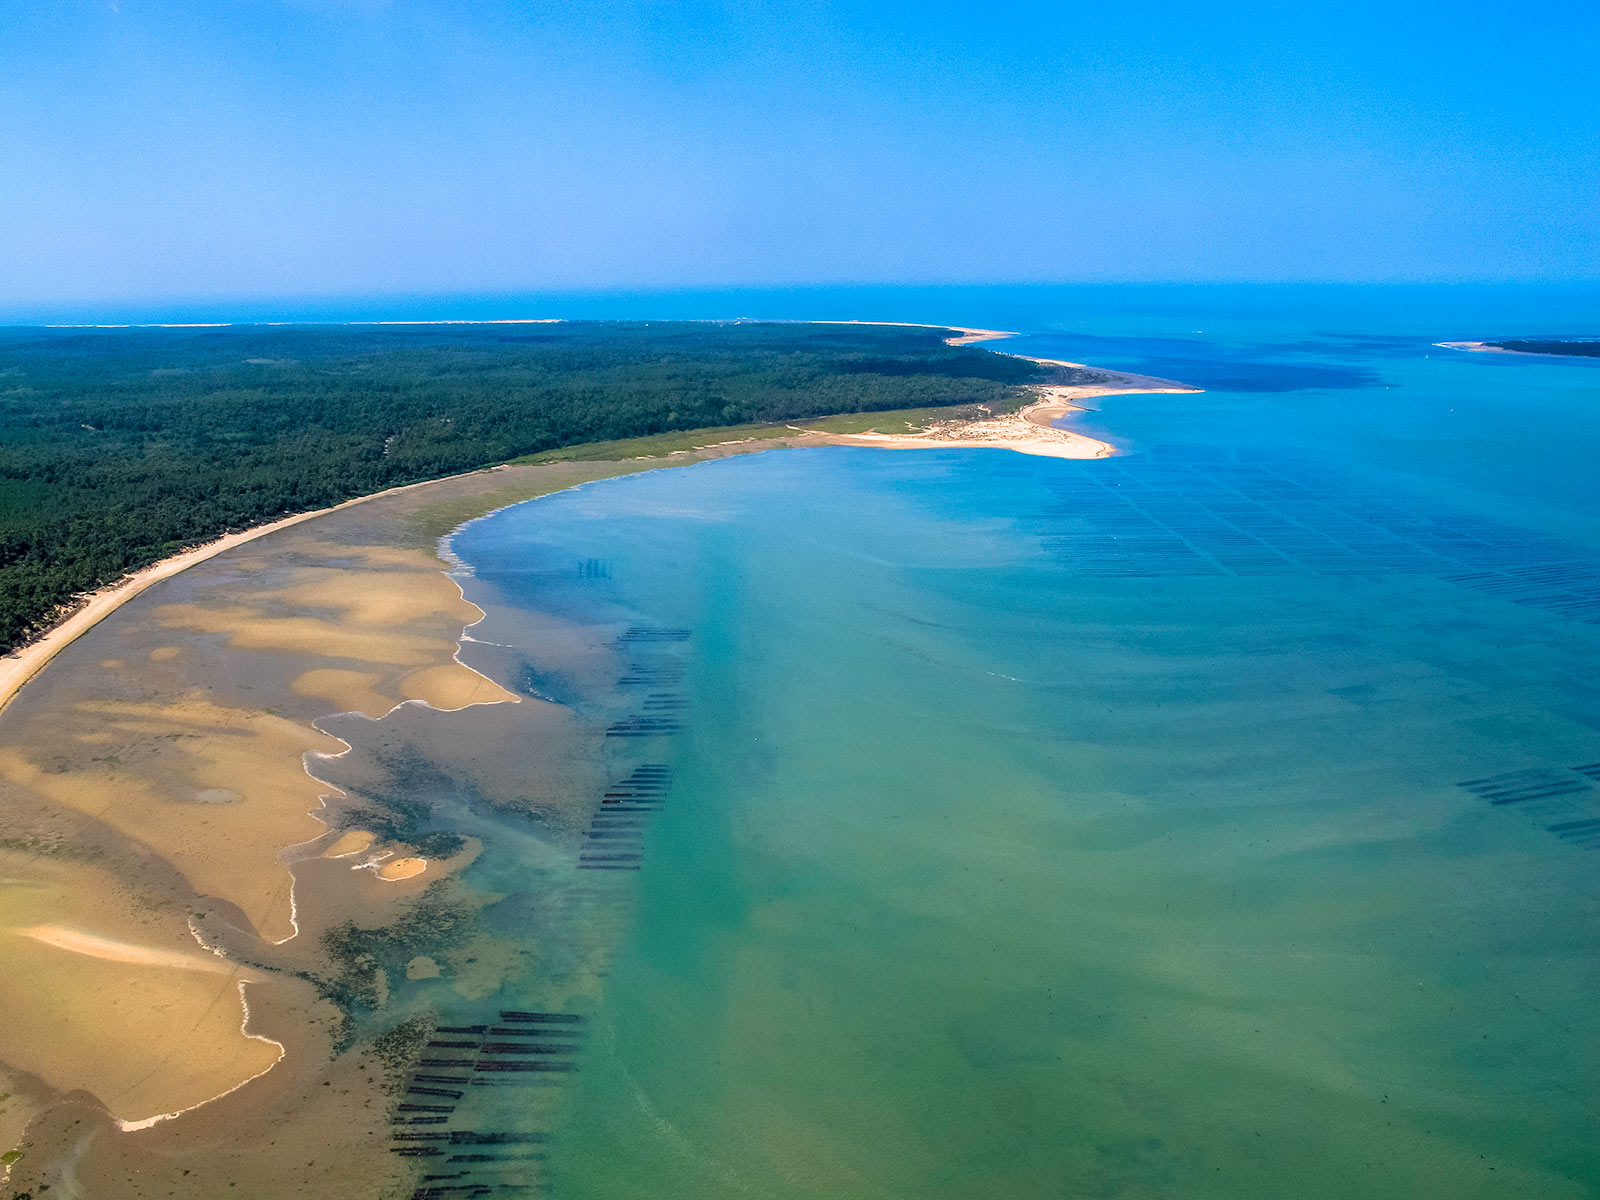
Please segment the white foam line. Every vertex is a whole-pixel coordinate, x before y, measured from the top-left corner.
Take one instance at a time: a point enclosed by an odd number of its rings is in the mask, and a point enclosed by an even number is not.
[[[261,1071],[218,1094],[200,1102],[172,1112],[159,1114],[137,1121],[126,1121],[112,1117],[121,1132],[136,1132],[175,1118],[226,1097],[266,1074],[283,1061],[286,1054],[285,1046],[274,1039],[252,1032],[248,1029],[251,1014],[245,989],[246,981],[240,980],[237,984],[243,1015],[240,1025],[240,1032],[247,1038],[261,1041],[277,1047],[278,1054],[274,1061]]]
[[[416,704],[436,712],[460,711],[465,708],[498,703],[520,703],[522,699],[482,672],[463,662],[459,656],[466,641],[475,641],[466,632],[487,618],[488,612],[468,599],[458,577],[471,577],[472,566],[453,551],[453,538],[471,525],[521,504],[612,480],[608,478],[587,480],[537,496],[511,502],[464,522],[438,540],[438,558],[450,565],[443,573],[456,585],[462,600],[478,611],[479,616],[463,627],[452,656],[454,662],[508,693],[503,699],[470,702],[455,709],[441,709],[420,699],[401,701],[377,719],[348,710],[314,719],[311,723],[313,729],[339,743],[344,748],[335,752],[310,750],[302,754],[302,768],[315,783],[330,790],[318,796],[320,808],[307,814],[327,826],[324,833],[280,850],[280,857],[325,837],[334,828],[320,815],[328,810],[330,799],[345,798],[349,793],[311,771],[311,759],[332,760],[347,756],[355,748],[349,741],[323,728],[320,721],[342,716],[353,716],[375,721],[384,719],[408,704]],[[287,1050],[281,1042],[249,1031],[250,1012],[246,991],[246,980],[237,983],[243,1015],[239,1029],[245,1037],[266,1042],[278,1048],[278,1056],[267,1067],[216,1096],[192,1106],[133,1122],[112,1118],[122,1132],[136,1132],[177,1117],[229,1095],[266,1074],[283,1060]],[[289,868],[290,934],[268,944],[281,945],[299,935],[296,881],[292,864],[286,864]],[[559,317],[521,321],[379,322],[346,322],[347,325],[508,324],[525,323],[555,323]],[[296,522],[375,497],[360,498],[321,512],[298,514],[289,520]],[[205,949],[226,960],[226,955],[217,947],[207,946],[191,922],[190,932]],[[145,326],[167,328],[199,328],[224,327],[225,323],[209,324]],[[374,867],[385,858],[393,856],[391,850],[353,868]],[[406,490],[439,481],[432,480],[390,489],[379,495]],[[50,326],[57,328],[124,328],[128,326]]]
[[[412,704],[436,712],[458,711],[480,705],[523,702],[521,698],[490,677],[460,660],[463,643],[474,640],[466,632],[487,618],[487,611],[467,598],[458,575],[470,576],[472,567],[451,550],[450,540],[467,526],[521,504],[609,480],[603,479],[584,481],[556,491],[510,503],[468,521],[438,540],[439,559],[454,566],[441,572],[455,584],[462,600],[477,611],[478,617],[464,625],[451,660],[507,693],[504,699],[473,701],[454,709],[441,709],[420,699],[401,701],[378,718],[350,710],[328,714],[311,721],[312,728],[344,747],[337,751],[307,750],[302,756],[302,767],[309,778],[327,791],[318,795],[320,808],[307,814],[326,825],[324,833],[280,850],[280,857],[326,837],[334,829],[321,815],[329,810],[329,800],[345,798],[349,794],[311,769],[312,760],[330,761],[345,757],[355,748],[351,742],[324,728],[320,722],[341,717],[355,717],[375,723]],[[177,1117],[226,1096],[260,1078],[282,1062],[287,1052],[282,1042],[248,1031],[250,1015],[244,980],[238,984],[244,1015],[240,1028],[244,1036],[278,1046],[279,1056],[266,1068],[216,1096],[189,1107],[133,1122],[113,1118],[122,1132],[136,1132]],[[297,885],[292,863],[286,863],[290,877],[290,934],[268,944],[281,945],[299,936]],[[350,869],[376,869],[380,863],[394,854],[390,850],[357,864]],[[226,960],[223,950],[206,944],[190,920],[190,933],[206,950]]]
[[[357,718],[375,723],[385,719],[400,709],[412,705],[434,712],[453,712],[476,706],[506,703],[521,703],[521,698],[497,681],[460,660],[461,650],[469,630],[487,618],[486,610],[467,599],[460,583],[449,570],[441,572],[457,587],[461,600],[477,611],[478,616],[462,627],[451,660],[507,694],[504,698],[487,700],[474,700],[455,708],[440,708],[420,699],[402,700],[378,717],[350,710],[322,715],[311,722],[312,728],[339,743],[344,748],[336,752],[309,750],[302,755],[302,769],[316,784],[330,791],[318,795],[319,808],[307,814],[325,826],[324,832],[302,842],[285,847],[279,853],[280,859],[322,839],[335,830],[323,816],[329,809],[329,799],[344,799],[349,794],[330,781],[319,776],[311,769],[311,760],[331,761],[347,756],[354,748],[352,743],[323,727],[322,721],[346,717]],[[284,862],[290,874],[289,900],[291,933],[269,944],[282,945],[299,935],[297,885],[293,862]],[[367,864],[358,864],[355,870]]]
[[[194,915],[190,914],[186,921],[187,926],[191,935],[202,949],[220,958],[226,959],[226,955],[218,946],[214,946],[207,943],[195,923]]]

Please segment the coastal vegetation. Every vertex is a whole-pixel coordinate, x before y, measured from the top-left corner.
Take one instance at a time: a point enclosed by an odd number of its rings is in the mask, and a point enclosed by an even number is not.
[[[1600,341],[1562,340],[1508,340],[1484,343],[1485,345],[1504,350],[1520,353],[1581,357],[1600,357]]]
[[[584,323],[536,325],[63,330],[23,329],[0,332],[0,648],[17,646],[53,622],[74,597],[183,548],[241,528],[392,487],[591,443],[651,437],[676,445],[691,430],[777,424],[836,415],[968,405],[1015,406],[1021,385],[1042,381],[1045,369],[1019,358],[944,344],[947,331],[914,327],[807,324]]]

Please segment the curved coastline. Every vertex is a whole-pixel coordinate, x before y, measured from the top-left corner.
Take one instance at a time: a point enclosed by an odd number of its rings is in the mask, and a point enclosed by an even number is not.
[[[380,509],[391,528],[421,511],[465,505],[462,520],[450,513],[451,531],[494,511],[599,478],[780,447],[851,445],[885,448],[1000,448],[1066,458],[1098,458],[1117,452],[1110,444],[1056,427],[1054,422],[1083,408],[1076,401],[1109,394],[1198,391],[1169,381],[1100,370],[1058,360],[1031,359],[1043,365],[1096,372],[1095,383],[1038,385],[1042,398],[1013,414],[987,421],[950,422],[916,435],[844,434],[797,428],[779,437],[760,437],[716,443],[654,459],[584,463],[544,463],[492,468],[400,486],[313,512],[296,514],[186,550],[89,595],[68,617],[34,642],[0,661],[0,710],[5,710],[59,655],[156,584],[175,579],[228,552],[316,520],[331,538],[333,527],[325,519],[357,508]],[[321,727],[323,721],[351,714],[381,720],[409,704],[446,713],[477,705],[521,700],[459,658],[470,629],[486,617],[483,608],[469,602],[455,577],[447,538],[434,537],[425,553],[477,616],[456,627],[450,660],[501,692],[497,698],[438,705],[425,696],[405,696],[378,713],[338,707],[305,720],[312,732],[343,745],[336,753],[307,748],[299,766],[319,790],[318,807],[305,813],[324,826],[322,833],[275,849],[288,871],[289,934],[276,940],[263,935],[268,946],[282,946],[300,935],[296,877],[288,853],[310,847],[341,828],[328,820],[329,801],[342,798],[340,787],[314,773],[310,759],[341,758],[353,749],[347,740]],[[370,845],[332,857],[356,858],[353,868],[396,894],[413,895],[424,880],[433,878],[427,858],[386,849],[372,853]],[[153,1116],[127,1120],[107,1114],[122,1132],[141,1131],[238,1094],[245,1084],[259,1080],[291,1057],[287,1042],[251,1030],[252,1014],[241,979],[238,990],[242,1009],[241,1035],[278,1047],[274,1061],[207,1099]],[[1003,331],[938,326],[953,331],[949,344],[964,345],[1016,335]],[[191,926],[191,933],[209,953],[230,957],[224,946],[205,942]],[[209,627],[178,625],[205,633],[220,632]]]
[[[1600,344],[1592,339],[1536,339],[1508,338],[1498,342],[1472,341],[1451,341],[1434,343],[1434,347],[1472,353],[1483,353],[1558,360],[1593,360],[1596,356],[1593,348]],[[1570,346],[1587,347],[1579,350],[1554,348]],[[1531,345],[1550,348],[1526,349]]]
[[[1199,392],[1203,390],[1169,380],[1112,371],[1070,361],[1013,355],[1045,366],[1093,372],[1104,381],[1085,385],[1037,385],[1043,397],[1014,415],[1021,420],[998,419],[993,422],[954,421],[938,434],[828,434],[791,426],[809,444],[861,445],[882,448],[999,448],[1052,457],[1083,459],[1107,457],[1118,452],[1112,444],[1058,428],[1054,422],[1084,409],[1077,401],[1108,395]],[[170,556],[82,596],[72,610],[40,636],[0,658],[0,712],[4,711],[17,694],[57,653],[149,587],[216,556],[270,534],[382,498],[504,469],[493,466],[470,472],[402,485],[321,509],[291,515],[218,538]],[[1018,332],[926,323],[838,320],[803,322],[807,324],[872,325],[950,330],[955,335],[944,340],[950,346],[964,346],[1019,336]],[[1482,343],[1440,343],[1451,348],[1493,349]],[[769,448],[758,439],[749,439],[749,452]],[[431,324],[500,324],[512,322],[427,322]],[[386,322],[390,324],[422,324],[418,322]],[[1032,433],[1024,424],[1044,433]]]
[[[203,1092],[162,1084],[153,1104],[84,1105],[85,1095],[115,1097],[122,1085],[97,1086],[120,1055],[138,1057],[151,1039],[123,1026],[111,1055],[87,1060],[67,1037],[24,1033],[38,1023],[17,1024],[0,1070],[12,1098],[0,1140],[26,1150],[24,1167],[6,1163],[12,1183],[38,1181],[15,1173],[73,1157],[79,1136],[67,1114],[93,1113],[96,1128],[139,1136],[95,1139],[99,1179],[110,1187],[183,1145],[239,1135],[238,1156],[262,1167],[280,1153],[263,1132],[291,1110],[296,1116],[272,1141],[299,1140],[307,1167],[325,1160],[323,1134],[351,1103],[363,1118],[388,1112],[385,1077],[338,1048],[328,1025],[334,1014],[302,978],[330,975],[323,939],[351,916],[367,928],[384,928],[429,889],[448,888],[473,852],[446,854],[437,868],[387,832],[352,853],[348,843],[325,859],[315,844],[339,842],[345,778],[305,754],[343,759],[351,751],[339,714],[416,725],[404,712],[425,709],[441,717],[482,702],[481,689],[515,698],[459,657],[469,629],[484,617],[438,554],[440,536],[472,517],[595,479],[808,441],[785,436],[723,443],[646,460],[519,464],[403,487],[255,532],[253,537],[168,562],[161,577],[111,595],[96,619],[60,638],[29,678],[0,723],[0,794],[15,814],[7,846],[44,847],[7,874],[27,877],[54,870],[55,845],[84,846],[92,861],[106,840],[114,869],[161,873],[176,922],[139,932],[146,901],[115,881],[99,910],[76,903],[0,928],[51,921],[160,952],[192,951],[198,935],[189,914],[206,911],[203,949],[267,969],[231,1018],[231,1037],[264,1052]],[[21,938],[51,959],[15,974],[0,1001],[13,1015],[30,1006],[48,1018],[47,995],[25,985],[25,973],[140,971],[146,979],[183,973],[83,956]],[[249,868],[227,856],[227,843],[195,832],[219,820],[237,823],[263,801],[277,812],[255,835]],[[375,1135],[376,1153],[337,1166],[338,1181],[317,1194],[350,1194],[348,1179],[403,1169]],[[102,876],[71,864],[76,897],[107,891]],[[190,1039],[185,1054],[228,1072],[214,1041]],[[120,764],[102,748],[107,740],[128,742],[147,761]],[[262,922],[276,893],[290,923],[276,930]],[[205,754],[223,746],[229,777],[218,779]],[[175,843],[149,822],[151,812],[186,834]],[[157,1078],[201,1078],[174,1061]],[[47,814],[54,826],[30,833],[29,813]],[[49,834],[48,828],[86,823],[88,833]],[[191,1196],[228,1184],[196,1178]],[[65,774],[39,771],[51,761],[74,764]],[[253,903],[237,888],[260,880]]]
[[[1106,458],[1120,453],[1115,445],[1060,426],[1056,423],[1077,412],[1088,411],[1081,401],[1112,395],[1199,393],[1202,389],[1160,378],[1107,370],[1069,361],[1014,355],[1043,366],[1071,372],[1089,372],[1093,381],[1033,385],[1041,398],[1017,411],[974,421],[958,420],[937,423],[918,434],[895,435],[871,433],[837,436],[840,443],[890,449],[1002,449],[1036,456],[1080,460]],[[946,341],[952,345],[966,345],[1016,334],[970,329]]]
[[[62,650],[122,606],[152,586],[227,551],[288,528],[388,496],[481,473],[477,472],[408,484],[353,499],[325,508],[291,515],[225,535],[170,556],[82,596],[79,601],[62,620],[31,641],[0,658],[0,712],[4,711],[22,687]]]

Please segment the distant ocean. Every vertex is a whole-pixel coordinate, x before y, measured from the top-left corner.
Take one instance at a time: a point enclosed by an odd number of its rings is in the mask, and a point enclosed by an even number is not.
[[[513,507],[457,532],[467,594],[490,612],[473,636],[518,648],[518,685],[590,720],[610,786],[582,833],[491,844],[467,880],[515,899],[502,928],[527,940],[550,1007],[583,1013],[587,1034],[536,1128],[549,1194],[570,1198],[871,1197],[1594,1197],[1600,1189],[1600,456],[1600,363],[1461,353],[1432,343],[1509,335],[1600,335],[1600,308],[1576,291],[1264,289],[1010,289],[878,296],[830,311],[823,296],[747,298],[748,315],[929,320],[1023,331],[997,348],[1177,378],[1204,394],[1111,397],[1081,427],[1128,450],[1110,461],[1066,462],[993,451],[785,450],[607,481]],[[613,654],[610,678],[577,678],[540,651],[551,621]],[[533,1006],[537,998],[497,996],[485,1010]]]

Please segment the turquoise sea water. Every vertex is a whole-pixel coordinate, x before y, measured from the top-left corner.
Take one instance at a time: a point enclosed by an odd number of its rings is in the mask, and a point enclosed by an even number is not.
[[[497,1093],[497,1104],[537,1107],[541,1187],[562,1197],[879,1197],[1600,1196],[1600,456],[1600,366],[1437,351],[1431,341],[1519,331],[1592,333],[1559,299],[1488,328],[1443,327],[1391,306],[1039,314],[1009,349],[1153,372],[1205,385],[1206,394],[1111,398],[1087,425],[1130,451],[1110,462],[1060,462],[999,452],[788,451],[608,481],[506,510],[457,532],[468,594],[491,613],[474,635],[517,648],[490,668],[590,724],[602,783],[587,823],[540,832],[477,819],[489,848],[468,879],[506,896],[501,928],[526,935],[532,961],[521,991],[482,998],[486,1010],[569,1013],[583,1020],[558,1088]],[[603,654],[598,672],[541,649],[551,623]]]

